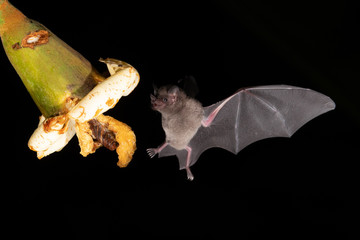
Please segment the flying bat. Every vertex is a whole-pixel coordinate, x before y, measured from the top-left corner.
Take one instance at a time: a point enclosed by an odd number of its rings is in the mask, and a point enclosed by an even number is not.
[[[161,113],[162,119],[162,126],[166,136],[165,142],[157,148],[150,148],[146,150],[151,159],[157,154],[161,157],[176,155],[179,161],[180,169],[186,169],[188,179],[193,181],[194,177],[190,168],[204,151],[210,148],[217,147],[222,148],[236,154],[250,144],[259,140],[274,137],[290,137],[303,125],[314,118],[335,108],[335,104],[329,97],[315,91],[298,87],[285,85],[273,85],[242,88],[226,99],[206,107],[202,107],[201,103],[195,99],[186,95],[182,89],[174,85],[169,85],[154,89],[154,95],[150,95],[152,109]]]

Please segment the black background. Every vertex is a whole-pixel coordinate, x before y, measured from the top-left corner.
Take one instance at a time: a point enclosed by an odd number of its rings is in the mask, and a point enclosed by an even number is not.
[[[105,65],[96,61],[101,58],[111,57],[129,62],[139,71],[141,78],[139,85],[129,96],[121,99],[115,108],[106,113],[131,126],[137,136],[137,150],[130,165],[122,170],[116,166],[117,154],[102,148],[85,159],[80,155],[77,139],[73,139],[61,152],[53,154],[39,161],[34,153],[27,148],[27,141],[36,127],[40,113],[7,58],[4,51],[0,50],[1,72],[3,112],[3,168],[3,198],[9,201],[1,207],[10,215],[5,215],[6,227],[14,238],[27,237],[50,239],[133,239],[140,236],[211,238],[232,239],[260,239],[271,237],[278,239],[354,239],[355,196],[358,191],[356,165],[360,117],[357,86],[360,79],[359,7],[349,1],[252,1],[117,1],[29,1],[11,0],[12,4],[29,17],[40,22],[87,58],[101,73],[106,71]],[[205,106],[225,98],[241,87],[269,84],[287,84],[314,89],[331,97],[337,104],[336,110],[325,114],[306,124],[290,139],[280,138],[264,140],[250,145],[236,156],[221,149],[207,150],[192,168],[195,178],[193,182],[186,181],[186,171],[178,171],[178,163],[175,157],[149,159],[144,149],[157,146],[165,139],[160,124],[160,115],[150,109],[149,100],[153,82],[159,85],[174,82],[186,75],[192,75],[197,79],[200,90],[198,98]]]

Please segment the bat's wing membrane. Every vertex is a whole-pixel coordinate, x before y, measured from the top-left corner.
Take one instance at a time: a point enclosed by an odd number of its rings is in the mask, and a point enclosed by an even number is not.
[[[187,152],[184,148],[184,150],[178,150],[168,145],[160,152],[159,153],[159,158],[163,157],[176,155],[179,161],[180,169],[184,169],[186,165],[187,156]]]
[[[225,101],[227,102],[218,113],[212,122],[209,127],[201,127],[188,145],[192,148],[191,161],[190,166],[195,163],[203,151],[213,147],[219,147],[236,154],[245,147],[250,144],[259,140],[274,137],[291,137],[299,128],[312,119],[322,114],[335,108],[335,103],[328,97],[313,90],[284,85],[271,85],[267,86],[252,87],[241,89],[231,97],[210,106],[204,108],[205,112],[205,117],[210,115],[213,111]],[[187,152],[185,150],[179,151],[168,146],[161,153],[160,157],[164,156],[177,155],[180,163],[180,169],[185,168]]]

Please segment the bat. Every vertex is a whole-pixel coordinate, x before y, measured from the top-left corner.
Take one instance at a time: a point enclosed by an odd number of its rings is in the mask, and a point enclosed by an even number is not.
[[[251,143],[264,139],[274,137],[290,137],[303,125],[314,118],[335,108],[335,104],[329,97],[315,91],[294,86],[284,85],[273,85],[242,88],[229,97],[210,106],[202,107],[201,103],[195,99],[186,95],[184,91],[175,85],[172,85],[154,89],[154,95],[150,95],[152,109],[161,113],[162,119],[162,126],[165,132],[166,138],[165,142],[157,148],[146,149],[148,154],[152,159],[157,153],[159,157],[176,155],[179,161],[180,170],[186,169],[188,179],[193,181],[194,177],[190,168],[205,150],[215,147],[222,148],[236,154]]]

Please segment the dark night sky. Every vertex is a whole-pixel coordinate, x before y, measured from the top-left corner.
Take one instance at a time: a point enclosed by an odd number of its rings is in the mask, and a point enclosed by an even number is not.
[[[9,205],[2,205],[11,213],[7,220],[13,235],[49,239],[65,238],[86,239],[93,237],[100,239],[125,239],[142,236],[201,237],[255,239],[274,237],[278,239],[354,239],[354,212],[357,172],[355,166],[360,119],[356,87],[360,78],[360,36],[358,32],[360,17],[359,7],[348,1],[333,1],[322,3],[310,1],[285,1],[280,4],[273,1],[234,1],[230,0],[204,1],[107,1],[29,1],[11,0],[12,4],[29,17],[40,22],[88,59],[101,71],[106,71],[105,65],[96,61],[100,58],[113,57],[129,62],[140,72],[141,80],[134,92],[120,100],[116,107],[106,113],[131,126],[137,135],[137,150],[130,165],[124,169],[116,168],[116,153],[101,149],[84,159],[80,154],[77,139],[73,139],[61,152],[53,154],[39,161],[34,153],[27,148],[28,139],[37,125],[39,112],[2,50],[0,54],[2,82],[15,93],[12,100],[5,99],[13,109],[6,109],[9,142],[3,147],[4,153],[12,152],[12,157],[4,156],[3,160],[11,166],[2,168],[2,172],[7,173],[5,198],[10,200]],[[314,89],[331,97],[337,104],[336,110],[325,114],[308,123],[290,139],[277,138],[260,141],[249,146],[237,155],[218,149],[212,149],[204,153],[192,169],[196,179],[192,182],[187,181],[185,171],[179,171],[177,159],[173,157],[148,159],[145,148],[158,146],[165,139],[160,124],[160,115],[150,110],[149,97],[153,84],[172,83],[186,75],[192,75],[197,79],[200,90],[198,98],[205,106],[225,98],[241,87],[270,84],[287,84]]]

